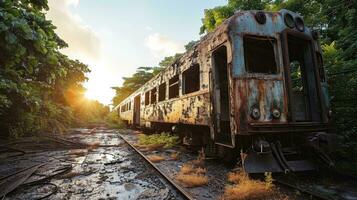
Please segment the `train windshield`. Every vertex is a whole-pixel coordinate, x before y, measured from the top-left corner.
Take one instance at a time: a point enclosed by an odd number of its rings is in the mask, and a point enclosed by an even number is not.
[[[245,63],[246,71],[252,73],[277,74],[277,66],[275,50],[276,48],[276,43],[275,39],[267,37],[248,36],[244,36],[244,47]]]

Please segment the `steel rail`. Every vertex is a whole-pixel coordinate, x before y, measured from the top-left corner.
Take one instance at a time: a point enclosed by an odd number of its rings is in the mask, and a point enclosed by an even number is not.
[[[295,189],[307,195],[313,196],[314,198],[324,200],[336,200],[333,198],[329,197],[319,194],[320,193],[310,191],[293,184],[290,183],[286,181],[281,180],[274,178],[274,182],[281,185],[294,189]]]
[[[167,176],[152,162],[140,151],[127,140],[120,134],[118,132],[119,137],[132,148],[148,163],[159,173],[161,177],[162,177],[172,186],[186,199],[190,200],[194,200],[196,198],[194,198],[186,191],[180,186],[173,181],[172,179]]]

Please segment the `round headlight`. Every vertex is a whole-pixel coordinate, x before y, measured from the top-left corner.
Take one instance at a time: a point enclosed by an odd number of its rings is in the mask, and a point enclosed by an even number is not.
[[[284,21],[287,27],[288,26],[289,28],[293,28],[295,27],[295,23],[294,19],[292,15],[288,13],[285,13],[284,17]]]
[[[255,15],[255,17],[256,21],[260,24],[265,24],[266,22],[266,16],[264,12],[260,11],[258,11]]]
[[[257,120],[258,119],[260,118],[260,113],[259,109],[255,107],[256,108],[253,108],[251,112],[251,116],[252,118]]]
[[[296,17],[295,20],[295,26],[299,31],[303,32],[305,29],[304,22],[302,18],[298,17]]]
[[[281,115],[280,111],[276,109],[275,108],[272,112],[272,115],[274,119],[279,119]]]

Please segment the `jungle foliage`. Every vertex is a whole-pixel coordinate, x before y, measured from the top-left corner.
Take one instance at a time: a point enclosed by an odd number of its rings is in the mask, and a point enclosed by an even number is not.
[[[85,73],[89,72],[88,66],[77,60],[72,60],[62,54],[59,50],[68,46],[55,32],[56,27],[45,16],[45,11],[49,9],[46,0],[41,1],[37,0],[20,0],[16,1],[8,0],[0,0],[0,120],[0,128],[2,136],[20,136],[27,134],[45,131],[58,132],[62,132],[69,126],[104,116],[110,111],[100,103],[86,100],[83,95],[85,90],[81,83],[87,80]],[[96,109],[89,111],[88,107]]]

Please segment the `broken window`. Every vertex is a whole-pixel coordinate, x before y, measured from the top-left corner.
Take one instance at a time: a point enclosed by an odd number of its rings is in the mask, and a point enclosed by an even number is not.
[[[151,104],[156,103],[157,89],[156,87],[152,89],[151,92],[151,103],[150,101]]]
[[[149,99],[150,101],[150,91],[146,91],[148,92],[145,92],[145,105],[149,105],[150,103]]]
[[[158,101],[162,101],[166,99],[166,82],[162,83],[159,87],[159,97]]]
[[[183,77],[182,75],[183,83],[183,94],[188,94],[199,90],[200,88],[200,80],[199,65],[197,64],[190,67],[190,68],[183,72]]]
[[[244,36],[244,43],[245,65],[247,72],[256,73],[260,73],[273,74],[277,73],[277,69],[275,53],[274,54],[275,39],[270,38],[266,37],[248,36]]]
[[[170,79],[169,82],[169,99],[178,97],[179,95],[179,77],[180,76],[176,75]]]

